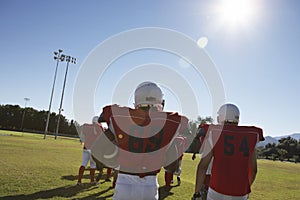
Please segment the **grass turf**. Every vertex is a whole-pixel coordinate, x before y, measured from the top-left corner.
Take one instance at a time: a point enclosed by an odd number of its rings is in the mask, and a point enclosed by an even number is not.
[[[95,186],[89,185],[89,176],[86,170],[82,186],[76,186],[78,169],[81,163],[81,159],[82,147],[78,139],[71,139],[60,137],[55,140],[49,135],[44,141],[43,135],[6,131],[0,131],[0,145],[1,161],[0,170],[1,174],[0,179],[0,199],[103,199],[111,199],[113,192],[110,182],[105,182],[101,181],[102,184]],[[258,160],[258,173],[257,178],[252,188],[252,192],[249,199],[258,200],[264,199],[265,200],[300,199],[300,164],[265,160]],[[195,180],[195,172],[199,159],[192,161],[191,154],[185,154],[182,166],[181,185],[177,186],[175,176],[173,187],[169,193],[164,192],[163,188],[164,182],[164,174],[163,170],[159,173],[160,195],[160,199],[190,199],[193,193]]]

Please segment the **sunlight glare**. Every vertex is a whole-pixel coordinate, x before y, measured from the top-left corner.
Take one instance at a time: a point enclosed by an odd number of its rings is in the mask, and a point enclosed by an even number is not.
[[[249,0],[223,0],[222,3],[219,8],[222,19],[230,25],[244,25],[250,21],[254,15],[254,8],[253,1]]]

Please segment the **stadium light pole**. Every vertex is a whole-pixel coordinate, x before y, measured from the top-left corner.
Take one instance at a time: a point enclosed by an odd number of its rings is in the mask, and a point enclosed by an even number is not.
[[[56,79],[57,71],[59,62],[63,62],[65,58],[65,55],[61,54],[63,51],[64,50],[59,49],[58,52],[54,52],[54,60],[58,61],[56,62],[56,66],[55,71],[53,84],[52,89],[50,100],[49,106],[47,119],[46,124],[45,130],[44,133],[44,139],[46,139],[46,137],[48,130],[49,123],[50,117],[51,108],[53,96],[54,90]]]
[[[24,110],[21,123],[21,130],[23,133],[23,124],[25,116],[26,108],[27,101],[30,101],[30,98],[24,98],[25,103]]]
[[[70,62],[74,64],[76,64],[76,58],[70,56],[66,56],[66,60],[67,64],[65,74],[63,86],[63,90],[62,91],[60,104],[58,118],[56,130],[55,136],[55,140],[57,138],[59,127],[61,115],[61,111],[63,111],[62,106],[64,93],[66,82],[67,75],[68,71],[69,65]]]

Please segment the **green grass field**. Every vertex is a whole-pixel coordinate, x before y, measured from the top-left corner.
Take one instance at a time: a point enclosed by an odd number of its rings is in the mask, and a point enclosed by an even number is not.
[[[83,186],[76,186],[78,169],[81,163],[81,157],[82,147],[77,139],[71,139],[59,137],[56,141],[50,135],[44,140],[42,135],[4,131],[0,131],[0,145],[1,161],[0,170],[1,174],[0,179],[0,199],[102,199],[111,199],[113,192],[110,182],[105,182],[96,186],[90,186],[88,172],[86,170],[83,182]],[[259,170],[255,183],[252,188],[252,192],[249,199],[254,200],[267,200],[300,199],[300,164],[265,160],[258,160]],[[163,192],[163,188],[160,188],[160,199],[174,200],[181,199],[190,199],[193,193],[194,187],[196,166],[199,160],[192,161],[191,154],[185,154],[182,166],[182,184],[179,186],[174,185],[169,193]],[[159,181],[160,187],[164,185],[163,170],[159,175]]]

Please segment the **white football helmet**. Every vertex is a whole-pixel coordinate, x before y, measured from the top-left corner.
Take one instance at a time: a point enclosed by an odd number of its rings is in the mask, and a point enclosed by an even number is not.
[[[160,107],[162,110],[163,106],[163,102],[164,103],[162,90],[158,87],[155,83],[147,81],[148,82],[144,82],[138,85],[134,93],[134,98],[135,102],[134,104],[136,108],[143,107]]]
[[[226,123],[224,122],[234,123],[238,124],[239,123],[239,119],[240,113],[238,107],[233,104],[228,103],[221,106],[217,113],[218,113],[218,123]]]
[[[98,123],[98,119],[99,117],[98,116],[94,116],[92,119],[92,123]]]

